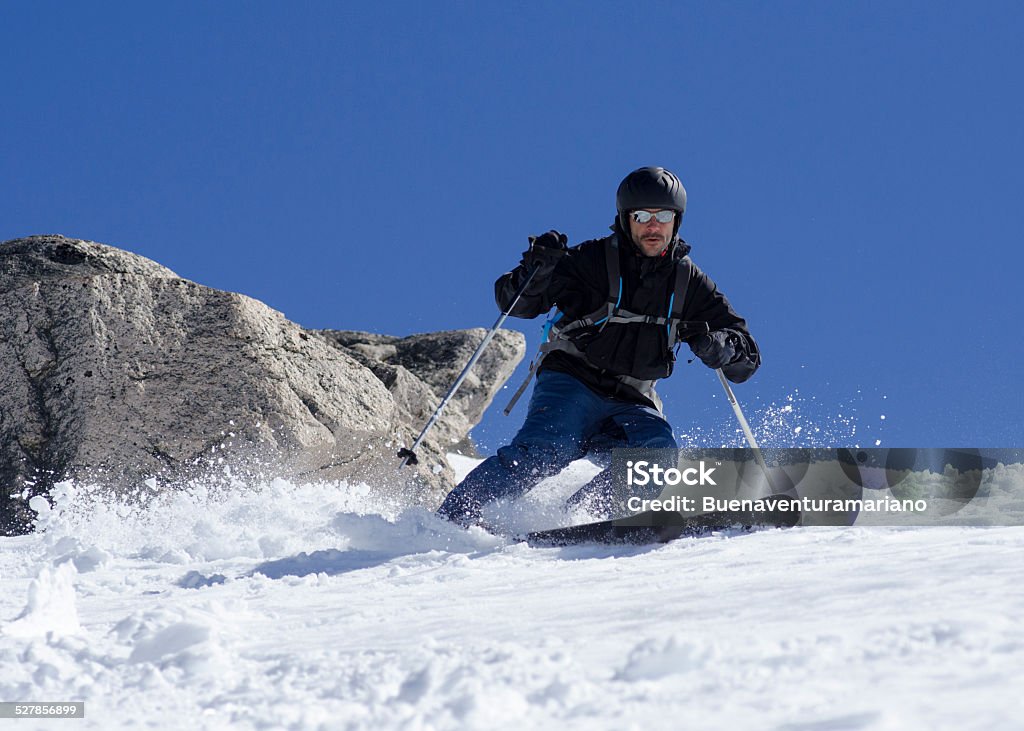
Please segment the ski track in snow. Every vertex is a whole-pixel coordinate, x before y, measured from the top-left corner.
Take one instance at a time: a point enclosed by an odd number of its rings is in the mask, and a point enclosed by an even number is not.
[[[295,485],[280,481],[218,493],[197,487],[132,506],[66,483],[56,492],[53,509],[36,499],[42,529],[33,535],[0,539],[0,701],[86,701],[86,720],[18,721],[16,728],[252,728],[261,729],[502,728],[670,729],[751,728],[784,731],[884,729],[1019,729],[1024,715],[1024,582],[1024,527],[812,528],[684,539],[663,546],[542,549],[445,524],[426,511],[381,503],[368,485]],[[521,501],[496,511],[518,530],[549,527],[567,519],[556,506],[598,468],[580,462]],[[1024,465],[1002,468],[1000,483],[1024,487]],[[473,463],[461,459],[454,467],[464,473]]]

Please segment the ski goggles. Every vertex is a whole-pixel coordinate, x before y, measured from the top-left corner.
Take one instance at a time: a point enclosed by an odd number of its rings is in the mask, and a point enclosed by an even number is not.
[[[656,219],[658,223],[665,224],[673,221],[675,217],[675,211],[669,210],[661,210],[654,213],[642,210],[631,211],[631,216],[635,222],[642,224],[648,223],[652,218]]]

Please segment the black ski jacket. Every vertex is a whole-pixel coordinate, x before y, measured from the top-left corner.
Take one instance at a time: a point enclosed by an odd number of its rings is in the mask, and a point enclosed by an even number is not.
[[[682,320],[707,322],[711,330],[728,330],[737,348],[737,357],[722,369],[728,379],[738,384],[750,378],[760,365],[760,353],[744,322],[712,280],[687,257],[691,247],[676,237],[661,257],[645,257],[616,223],[612,228],[619,238],[620,273],[623,287],[621,307],[634,313],[667,316],[677,265],[692,269],[681,313]],[[574,343],[585,355],[585,360],[560,350],[544,357],[541,368],[569,373],[600,394],[657,407],[649,398],[615,378],[619,374],[642,380],[666,378],[672,373],[676,355],[669,350],[667,329],[664,325],[633,323],[613,323],[600,330],[593,328],[574,339]],[[554,267],[544,267],[538,272],[510,315],[530,319],[557,307],[568,321],[584,317],[601,307],[608,300],[609,288],[604,239],[594,239],[569,248]],[[500,277],[495,284],[496,304],[506,311],[528,271],[525,257],[516,268]]]

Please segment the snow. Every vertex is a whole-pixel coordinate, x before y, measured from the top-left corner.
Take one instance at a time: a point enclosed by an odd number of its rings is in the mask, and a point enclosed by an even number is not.
[[[86,701],[85,720],[19,721],[16,728],[254,728],[258,729],[621,728],[898,729],[1017,729],[1024,710],[1024,582],[1024,527],[886,527],[808,528],[685,539],[661,546],[542,549],[443,523],[426,511],[386,502],[370,484],[295,484],[278,481],[217,491],[199,485],[168,495],[139,494],[114,498],[82,485],[63,484],[50,502],[34,500],[41,530],[29,536],[0,539],[0,701]],[[560,514],[559,501],[598,469],[583,461],[495,515],[524,530],[583,518]],[[1024,486],[1024,465],[1002,465],[987,475],[1009,504]],[[475,461],[452,457],[453,467],[463,475]]]

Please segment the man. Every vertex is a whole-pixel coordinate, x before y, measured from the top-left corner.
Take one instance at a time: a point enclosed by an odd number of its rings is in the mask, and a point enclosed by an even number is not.
[[[567,237],[555,230],[531,239],[518,267],[496,280],[497,305],[504,311],[531,270],[537,272],[510,315],[530,319],[556,306],[560,314],[545,345],[525,423],[510,444],[475,468],[440,506],[439,513],[464,525],[481,523],[481,507],[495,499],[516,497],[590,452],[619,447],[676,449],[677,445],[653,383],[672,374],[678,335],[709,368],[721,368],[728,379],[737,383],[747,380],[761,364],[758,349],[745,324],[715,285],[687,256],[691,247],[677,236],[686,205],[686,191],[677,177],[661,167],[647,167],[630,173],[617,188],[617,216],[610,236],[567,248]],[[610,470],[606,469],[569,499],[569,505],[580,505],[606,518],[613,509]]]

